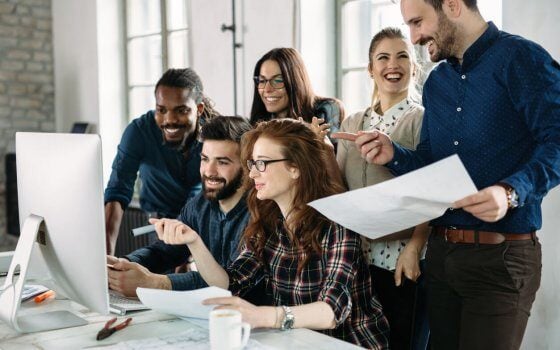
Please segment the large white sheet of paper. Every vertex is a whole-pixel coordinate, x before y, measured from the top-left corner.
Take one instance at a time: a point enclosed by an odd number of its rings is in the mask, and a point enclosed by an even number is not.
[[[213,286],[190,291],[173,291],[157,289],[137,288],[137,294],[142,303],[150,308],[159,312],[175,315],[181,317],[207,319],[209,318],[209,313],[216,305],[203,305],[202,301],[209,298],[220,297],[226,297],[231,296],[231,292],[220,288]]]
[[[476,187],[458,156],[454,155],[422,168],[379,184],[312,201],[310,205],[331,220],[345,227],[369,238],[374,239],[380,238],[441,216],[456,201],[477,192]]]

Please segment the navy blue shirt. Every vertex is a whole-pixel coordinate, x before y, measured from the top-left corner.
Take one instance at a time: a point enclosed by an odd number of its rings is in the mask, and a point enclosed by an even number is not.
[[[207,200],[202,192],[187,202],[178,219],[196,231],[217,262],[225,269],[239,256],[239,243],[250,216],[244,196],[226,215],[221,210],[218,203]],[[186,245],[169,245],[160,240],[151,245],[137,250],[126,256],[128,260],[139,263],[155,273],[163,273],[187,262],[190,252]],[[167,274],[171,281],[173,290],[188,290],[206,287],[208,286],[199,273],[195,271],[191,271],[184,273]]]
[[[189,146],[186,154],[175,148],[164,145],[162,130],[156,125],[154,110],[149,112],[134,120],[128,125],[124,132],[112,167],[112,172],[105,193],[105,202],[116,201],[120,202],[124,210],[131,201],[138,172],[142,183],[140,195],[140,204],[142,209],[147,212],[156,212],[162,217],[177,217],[186,200],[199,192],[201,188],[200,167],[200,160],[201,144],[197,141],[193,141]]]
[[[499,232],[529,232],[540,229],[542,223],[541,204],[543,198],[560,180],[560,66],[541,46],[524,38],[498,30],[490,21],[487,30],[465,52],[462,65],[454,58],[441,63],[431,73],[424,87],[423,96],[425,111],[420,143],[416,151],[407,150],[395,143],[395,156],[388,166],[395,173],[400,174],[416,169],[454,154],[458,154],[478,189],[482,189],[500,182],[510,184],[519,195],[520,207],[508,211],[504,218],[495,223],[487,223],[462,210],[449,210],[440,218],[433,220],[432,225],[453,226]]]

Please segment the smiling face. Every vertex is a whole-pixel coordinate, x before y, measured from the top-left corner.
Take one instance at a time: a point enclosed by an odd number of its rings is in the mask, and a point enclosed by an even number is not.
[[[242,184],[243,174],[240,158],[240,148],[238,143],[231,141],[206,140],[203,144],[201,155],[201,160],[200,171],[202,182],[203,192],[206,199],[215,201],[228,199],[235,194]]]
[[[258,91],[267,111],[271,113],[275,114],[279,117],[283,117],[287,112],[289,105],[289,98],[285,87],[277,89],[273,88],[270,82],[267,82],[263,88],[259,88]],[[272,80],[283,80],[282,73],[279,64],[273,60],[265,60],[260,67],[259,79]]]
[[[411,53],[407,44],[403,39],[397,38],[385,38],[379,42],[372,53],[371,52],[369,71],[373,78],[378,89],[380,95],[399,95],[403,94],[406,96],[409,86],[412,69]]]
[[[280,161],[267,164],[264,172],[259,172],[254,165],[249,173],[249,177],[254,180],[255,188],[257,192],[257,198],[261,200],[269,199],[275,201],[278,205],[283,213],[287,213],[293,201],[296,181],[299,176],[299,169],[289,166],[289,161]],[[285,158],[283,154],[281,145],[266,137],[259,137],[253,146],[252,157],[253,160],[276,160]]]
[[[423,0],[401,0],[401,11],[404,21],[409,26],[412,44],[426,45],[432,62],[436,62],[456,56],[460,49],[458,37],[458,27],[445,15],[444,11],[437,11]]]
[[[193,133],[197,126],[198,116],[202,113],[203,107],[202,103],[197,105],[190,93],[189,89],[164,86],[159,86],[156,92],[156,109],[155,120],[157,125],[162,131],[163,138],[165,143],[173,147],[181,146],[186,138]]]

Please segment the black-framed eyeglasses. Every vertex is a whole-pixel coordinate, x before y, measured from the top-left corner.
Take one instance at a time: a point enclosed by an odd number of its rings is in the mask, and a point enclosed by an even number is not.
[[[266,79],[260,76],[257,76],[253,77],[256,87],[261,90],[265,88],[267,81],[273,89],[281,89],[285,87],[283,78],[281,74],[278,74],[269,79]]]
[[[265,171],[268,164],[283,161],[287,161],[290,159],[286,159],[266,160],[260,160],[262,159],[257,160],[253,160],[249,159],[248,161],[247,159],[247,166],[250,172],[252,169],[254,165],[258,172],[263,172]]]

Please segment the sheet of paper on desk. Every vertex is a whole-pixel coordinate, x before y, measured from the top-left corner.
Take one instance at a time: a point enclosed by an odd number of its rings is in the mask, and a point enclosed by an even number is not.
[[[209,287],[190,291],[172,291],[156,289],[141,288],[137,288],[137,294],[142,303],[152,309],[160,312],[175,315],[180,317],[208,319],[209,313],[215,306],[213,305],[203,305],[202,301],[209,298],[231,296],[231,292],[217,287]]]
[[[347,228],[372,239],[376,239],[422,223],[441,216],[455,201],[477,192],[476,187],[458,156],[454,155],[412,172],[375,185],[316,200],[309,204],[328,218]]]
[[[176,349],[201,350],[206,350],[210,348],[209,338],[207,330],[193,328],[177,334],[134,340],[126,341],[116,344],[107,346],[93,347],[88,349],[111,350],[143,350]],[[248,343],[244,350],[271,350],[274,349],[253,339],[249,339]]]

